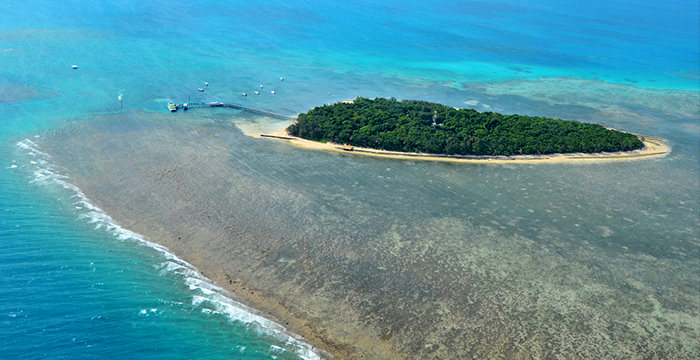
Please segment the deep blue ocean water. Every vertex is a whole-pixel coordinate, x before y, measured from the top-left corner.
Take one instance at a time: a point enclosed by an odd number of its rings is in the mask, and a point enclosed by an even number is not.
[[[202,291],[190,288],[182,276],[164,268],[164,255],[135,241],[121,240],[105,227],[96,228],[76,205],[74,193],[53,183],[37,181],[35,158],[15,144],[73,121],[90,121],[90,116],[121,111],[118,95],[124,95],[124,108],[162,112],[168,100],[231,100],[292,115],[316,105],[357,96],[388,96],[421,98],[463,106],[563,116],[599,106],[574,97],[596,96],[626,102],[624,113],[643,119],[635,122],[614,118],[609,121],[630,131],[666,136],[690,158],[697,158],[700,83],[698,1],[599,1],[571,4],[549,1],[358,1],[352,2],[290,1],[278,6],[256,1],[72,1],[7,1],[0,4],[0,261],[0,358],[17,359],[52,358],[294,358],[293,347],[244,322],[234,320],[193,299]],[[252,93],[262,82],[266,86],[261,96],[240,97],[241,91]],[[594,115],[583,112],[584,120],[596,120]],[[194,90],[210,82],[204,94]],[[605,103],[608,115],[618,110]]]

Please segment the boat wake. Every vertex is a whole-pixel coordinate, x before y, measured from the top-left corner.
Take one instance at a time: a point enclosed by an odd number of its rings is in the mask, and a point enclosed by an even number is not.
[[[70,192],[74,202],[75,207],[80,213],[79,217],[94,225],[96,229],[103,229],[118,239],[124,241],[133,241],[141,245],[149,247],[159,253],[166,261],[161,264],[162,269],[168,273],[174,274],[184,282],[192,292],[192,305],[201,308],[202,312],[209,313],[217,313],[227,316],[230,320],[240,322],[257,329],[264,333],[286,343],[287,350],[271,344],[271,349],[276,351],[293,351],[302,359],[314,360],[326,358],[331,358],[329,354],[303,341],[301,337],[288,331],[285,327],[273,321],[258,315],[257,311],[232,299],[228,292],[203,275],[192,265],[180,258],[165,247],[150,241],[147,237],[129,230],[121,226],[101,209],[93,204],[87,196],[75,185],[70,182],[68,176],[59,172],[50,155],[40,150],[38,145],[30,139],[24,139],[16,144],[28,155],[32,157],[30,164],[34,168],[33,173],[34,177],[30,182],[45,185],[57,185]]]

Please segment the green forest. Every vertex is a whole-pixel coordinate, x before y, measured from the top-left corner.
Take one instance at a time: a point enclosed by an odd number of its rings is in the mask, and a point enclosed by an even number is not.
[[[395,151],[459,155],[508,155],[564,153],[583,152],[588,153],[626,151],[638,149],[644,146],[638,137],[632,134],[607,129],[602,125],[542,117],[518,115],[506,115],[494,112],[481,112],[471,109],[459,109],[426,101],[377,98],[358,98],[353,101],[321,106],[299,115],[297,122],[288,127],[287,131],[291,135],[311,140]]]

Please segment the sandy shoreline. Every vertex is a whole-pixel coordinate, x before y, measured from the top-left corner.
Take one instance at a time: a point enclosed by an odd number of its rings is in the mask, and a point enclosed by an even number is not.
[[[410,160],[436,161],[456,163],[487,163],[496,164],[501,163],[505,164],[522,163],[551,163],[589,161],[599,162],[604,161],[613,161],[632,160],[665,156],[671,152],[671,148],[665,139],[649,136],[637,135],[644,143],[644,148],[632,151],[609,153],[580,153],[533,155],[499,156],[456,156],[422,153],[409,153],[368,148],[354,147],[350,151],[343,149],[342,144],[328,143],[322,143],[289,135],[286,128],[269,134],[251,133],[244,131],[245,135],[285,141],[293,145],[307,149],[332,151],[370,156]]]

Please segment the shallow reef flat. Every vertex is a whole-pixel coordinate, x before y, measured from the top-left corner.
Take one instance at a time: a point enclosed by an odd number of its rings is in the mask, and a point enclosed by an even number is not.
[[[248,304],[340,359],[349,358],[397,359],[532,358],[695,358],[700,352],[699,247],[687,238],[697,231],[698,221],[692,217],[699,205],[688,179],[673,179],[675,186],[665,186],[668,158],[629,162],[578,164],[514,165],[455,164],[352,156],[344,153],[311,151],[279,142],[244,136],[230,120],[216,118],[185,122],[164,115],[136,112],[96,117],[58,129],[39,141],[42,150],[50,154],[86,195],[125,227],[169,248]],[[639,195],[630,198],[628,189],[633,187]]]

